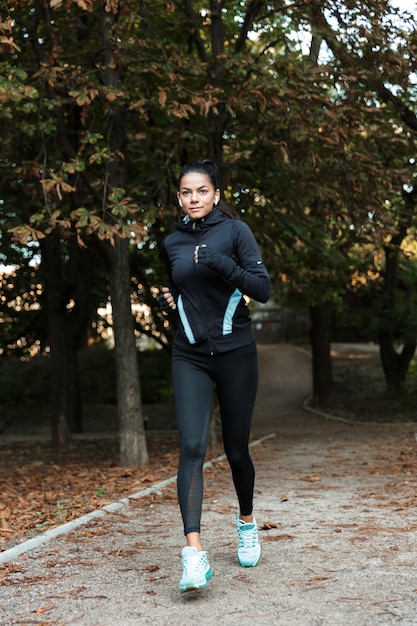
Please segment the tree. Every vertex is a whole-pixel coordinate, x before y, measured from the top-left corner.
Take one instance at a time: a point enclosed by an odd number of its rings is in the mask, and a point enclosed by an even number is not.
[[[269,245],[264,247],[277,255],[285,290],[292,299],[309,307],[312,315],[313,385],[315,403],[323,404],[332,392],[330,350],[332,309],[340,305],[352,272],[350,251],[358,242],[373,241],[376,246],[395,230],[395,216],[391,201],[410,180],[410,137],[398,125],[391,108],[381,105],[381,100],[400,106],[400,100],[387,93],[383,80],[374,80],[377,75],[393,79],[392,61],[396,60],[396,84],[402,89],[410,85],[409,74],[414,62],[409,53],[409,40],[404,37],[402,22],[392,18],[389,5],[381,3],[322,3],[310,2],[289,9],[295,22],[310,26],[312,41],[309,57],[297,62],[294,49],[287,50],[286,60],[291,66],[291,74],[283,80],[284,68],[271,63],[271,72],[277,82],[281,80],[281,94],[273,80],[267,91],[261,90],[265,97],[264,111],[253,154],[257,153],[270,177],[254,197],[260,206],[255,215],[267,216],[264,238]],[[279,131],[273,142],[266,129],[277,116],[277,105],[284,96],[291,96],[278,123]],[[321,41],[327,44],[327,59],[317,62]],[[280,163],[273,177],[267,160]],[[362,24],[367,21],[370,27],[365,31]],[[277,228],[281,234],[279,239],[274,235]],[[404,117],[410,119],[409,109]]]
[[[374,303],[374,321],[372,325],[379,342],[381,362],[385,376],[388,391],[397,395],[403,393],[410,364],[417,346],[417,329],[415,317],[417,274],[416,276],[416,258],[413,232],[415,228],[415,189],[411,191],[404,191],[401,198],[396,199],[400,207],[396,210],[397,221],[394,232],[382,243],[380,256],[384,259],[380,267],[375,268],[376,281]]]
[[[335,58],[345,66],[355,78],[363,92],[359,98],[364,107],[373,102],[381,108],[383,124],[391,133],[391,140],[381,145],[382,165],[385,172],[396,173],[389,183],[390,192],[376,211],[379,227],[374,236],[375,243],[382,242],[385,258],[385,266],[379,336],[381,360],[389,390],[401,392],[408,368],[416,347],[416,335],[412,325],[405,326],[410,332],[399,332],[405,342],[400,353],[395,350],[395,341],[398,336],[398,319],[404,320],[403,314],[394,313],[398,282],[397,275],[400,246],[414,222],[414,192],[401,194],[401,189],[412,181],[413,176],[410,172],[414,150],[414,140],[406,128],[417,129],[417,119],[410,105],[416,96],[411,77],[416,68],[415,45],[415,22],[410,14],[401,14],[399,10],[373,2],[368,2],[364,15],[363,4],[353,2],[349,12],[340,10],[332,15],[347,34],[353,23],[359,32],[356,39],[352,36],[338,37],[330,26],[323,10],[312,9],[312,25],[322,35]],[[371,28],[366,30],[360,25],[367,21]],[[397,114],[403,125],[402,129],[393,113]],[[387,207],[387,211],[382,215],[381,207]],[[412,302],[409,296],[407,302]]]
[[[71,413],[69,389],[77,390],[73,324],[70,332],[66,325],[69,298],[74,298],[75,286],[70,284],[69,295],[62,281],[61,262],[66,253],[62,251],[63,239],[70,241],[66,250],[80,258],[85,257],[89,240],[94,239],[106,250],[105,257],[109,264],[117,349],[119,408],[121,415],[121,464],[140,464],[148,462],[141,411],[140,392],[132,318],[130,308],[130,285],[128,240],[141,237],[143,226],[131,217],[136,210],[126,195],[125,155],[125,130],[118,100],[122,94],[118,74],[116,39],[112,30],[120,13],[118,3],[102,3],[93,11],[92,3],[79,3],[79,9],[61,8],[61,2],[51,2],[52,11],[45,2],[35,1],[31,8],[21,3],[14,7],[14,16],[19,26],[14,40],[16,47],[28,61],[29,72],[21,70],[14,74],[19,83],[13,87],[23,101],[26,114],[31,113],[35,118],[22,120],[19,143],[24,144],[27,137],[31,138],[26,151],[27,159],[17,159],[11,151],[9,161],[19,163],[11,184],[32,192],[32,210],[12,231],[20,241],[39,240],[45,269],[50,328],[51,355],[57,396],[53,424],[53,439],[64,443],[69,436],[68,427]],[[97,116],[100,131],[108,129],[107,138],[100,132],[94,133],[85,107],[94,101],[98,104],[92,114]],[[3,116],[18,116],[11,88]],[[89,43],[85,48],[86,64],[74,56],[78,51],[77,40],[84,40],[87,34]],[[82,67],[90,68],[90,75],[96,78],[87,85]],[[76,283],[82,285],[81,278],[88,275],[84,268]],[[125,357],[129,360],[129,367],[122,370]],[[76,267],[70,256],[67,265]],[[39,183],[44,191],[41,197]],[[126,325],[132,332],[125,332]]]
[[[386,241],[396,228],[394,199],[412,176],[409,158],[414,140],[399,124],[399,119],[413,125],[412,103],[415,97],[409,76],[415,69],[414,41],[401,20],[394,19],[388,2],[315,2],[266,4],[257,0],[229,5],[224,2],[161,4],[86,0],[37,2],[16,2],[13,11],[15,27],[4,21],[3,77],[1,117],[18,121],[5,135],[2,168],[7,174],[7,197],[24,199],[14,213],[14,235],[22,240],[73,239],[79,247],[94,245],[101,251],[108,265],[115,318],[120,314],[119,338],[128,316],[127,280],[121,280],[125,297],[117,291],[115,268],[126,268],[127,251],[139,243],[136,260],[142,269],[140,252],[151,247],[175,224],[175,173],[184,161],[207,154],[218,161],[224,177],[226,199],[235,203],[260,240],[277,291],[311,311],[315,398],[321,403],[332,390],[329,321],[339,308],[354,271],[351,252],[358,243]],[[312,43],[307,51],[302,44],[308,35]],[[142,285],[146,273],[137,269]],[[138,389],[132,412],[137,412]],[[131,422],[125,405],[126,425]],[[146,287],[152,299],[157,294]]]

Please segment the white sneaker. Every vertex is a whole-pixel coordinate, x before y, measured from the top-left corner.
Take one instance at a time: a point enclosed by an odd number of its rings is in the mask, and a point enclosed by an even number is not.
[[[244,567],[252,567],[257,565],[261,557],[261,547],[258,535],[258,527],[255,518],[253,519],[253,523],[246,523],[240,519],[238,514],[236,521],[236,527],[238,535],[238,547],[237,554],[240,565]]]
[[[210,579],[212,576],[212,570],[209,564],[206,551],[198,551],[196,548],[187,546],[182,549],[182,560],[183,574],[179,585],[181,591],[206,588]]]

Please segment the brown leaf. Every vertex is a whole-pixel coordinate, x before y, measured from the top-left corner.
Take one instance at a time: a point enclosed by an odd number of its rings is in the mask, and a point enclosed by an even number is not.
[[[38,608],[34,613],[35,615],[39,615],[51,610],[55,608],[55,605],[49,605],[47,606]]]
[[[269,530],[273,528],[277,528],[278,526],[278,524],[274,522],[266,521],[268,522],[263,522],[259,527],[260,530]]]
[[[161,568],[157,565],[147,565],[149,566],[145,567],[145,571],[150,572],[154,572],[159,570]]]

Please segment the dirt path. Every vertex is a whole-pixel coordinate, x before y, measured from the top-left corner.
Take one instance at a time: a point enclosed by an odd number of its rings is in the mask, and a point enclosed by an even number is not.
[[[183,542],[174,482],[151,496],[131,500],[129,505],[103,519],[97,519],[18,558],[1,568],[0,623],[5,625],[84,626],[126,626],[142,624],[184,626],[244,625],[323,626],[417,625],[416,529],[416,479],[409,459],[415,459],[417,425],[371,426],[345,424],[305,412],[301,407],[310,390],[310,360],[304,350],[285,346],[260,346],[261,387],[254,420],[254,435],[258,443],[251,448],[257,472],[256,495],[256,514],[261,530],[263,556],[258,568],[244,569],[237,566],[234,524],[236,504],[227,464],[220,460],[207,469],[202,536],[215,574],[207,590],[181,595],[177,587],[180,575],[180,552]]]

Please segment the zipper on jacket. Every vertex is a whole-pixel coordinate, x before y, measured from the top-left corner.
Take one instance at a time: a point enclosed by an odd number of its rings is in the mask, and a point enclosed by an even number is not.
[[[202,308],[204,312],[204,319],[206,328],[207,336],[209,342],[210,352],[210,356],[213,356],[214,354],[213,348],[211,340],[211,336],[209,330],[209,326],[207,320],[206,312],[206,308],[203,306]],[[197,245],[199,245],[200,238],[200,234],[199,233],[197,228],[196,230],[196,222],[194,222],[192,227],[195,232]],[[201,303],[202,303],[201,294],[200,284],[198,283],[199,298]],[[197,264],[194,263],[194,271],[197,271]]]

